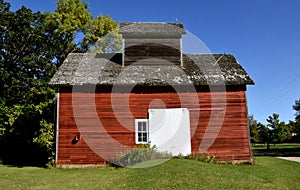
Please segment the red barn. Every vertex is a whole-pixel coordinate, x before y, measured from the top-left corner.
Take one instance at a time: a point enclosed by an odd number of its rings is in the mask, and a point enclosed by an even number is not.
[[[159,151],[166,151],[174,155],[180,154],[187,155],[191,153],[206,152],[217,156],[218,160],[230,160],[249,161],[251,157],[247,116],[246,85],[255,84],[232,54],[182,54],[182,35],[186,33],[182,24],[166,23],[122,23],[120,31],[123,38],[123,53],[112,54],[70,53],[49,83],[59,88],[57,108],[57,136],[56,163],[61,164],[101,164],[138,144],[150,143],[157,146]]]

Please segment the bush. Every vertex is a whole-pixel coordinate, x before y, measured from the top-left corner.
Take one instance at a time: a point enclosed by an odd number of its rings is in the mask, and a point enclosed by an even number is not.
[[[183,158],[192,160],[201,161],[207,163],[214,163],[218,162],[216,160],[216,156],[209,153],[193,153],[187,156],[180,156],[175,158]]]
[[[125,153],[119,155],[116,160],[114,160],[110,161],[111,164],[115,166],[119,166],[124,167],[129,166],[133,166],[140,163],[147,161],[159,159],[163,159],[170,158],[171,156],[169,153],[165,152],[158,152],[156,147],[154,144],[151,148],[150,144],[142,144],[134,147],[134,149]]]

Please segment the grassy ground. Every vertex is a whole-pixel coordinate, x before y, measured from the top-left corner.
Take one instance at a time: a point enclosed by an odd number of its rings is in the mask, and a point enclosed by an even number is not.
[[[252,149],[254,153],[254,155],[261,155],[280,156],[295,156],[300,157],[300,143],[285,143],[281,144],[275,144],[275,147],[274,144],[270,144],[270,150],[266,150],[267,146],[266,144],[256,144],[252,146]]]
[[[162,164],[153,167],[140,169],[120,168],[105,167],[101,168],[67,169],[47,169],[31,167],[25,167],[19,168],[0,165],[0,189],[94,189],[300,189],[300,163],[293,162],[271,157],[255,157],[256,165],[229,165],[209,164],[197,161],[181,159],[173,159]]]

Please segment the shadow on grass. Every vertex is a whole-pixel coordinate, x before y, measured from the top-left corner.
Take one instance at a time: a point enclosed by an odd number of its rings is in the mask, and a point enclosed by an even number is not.
[[[28,166],[41,167],[46,167],[46,164],[48,160],[48,155],[46,151],[36,145],[32,144],[29,145],[25,143],[11,142],[9,143],[0,143],[0,164],[1,164],[14,167],[24,167]]]
[[[257,144],[252,146],[252,149],[254,156],[274,156],[293,157],[300,157],[300,144],[294,143],[296,144],[277,144],[274,146],[273,144],[271,145],[269,150],[267,150],[267,146],[262,144]]]

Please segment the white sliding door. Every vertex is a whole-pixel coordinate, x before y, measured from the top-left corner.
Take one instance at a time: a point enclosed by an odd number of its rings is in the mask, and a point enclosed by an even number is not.
[[[152,145],[156,145],[158,150],[162,152],[168,152],[175,156],[180,154],[187,155],[191,153],[191,148],[190,125],[190,118],[188,109],[184,108],[177,108],[173,109],[148,109],[149,115],[149,139]]]

